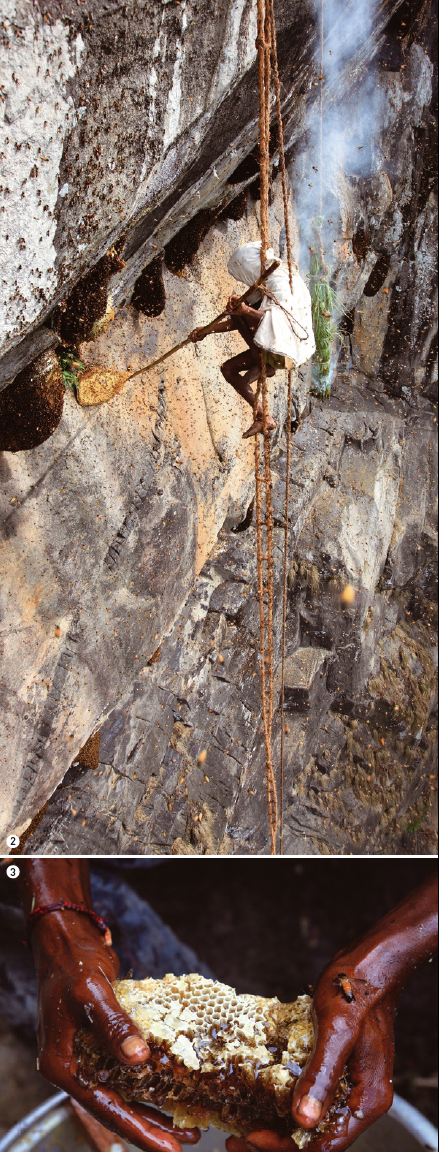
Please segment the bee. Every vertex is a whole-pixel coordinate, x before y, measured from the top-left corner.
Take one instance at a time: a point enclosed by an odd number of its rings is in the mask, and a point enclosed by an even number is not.
[[[355,998],[350,981],[347,976],[343,973],[339,973],[333,982],[333,983],[339,987],[343,995],[348,1003],[355,1001]]]

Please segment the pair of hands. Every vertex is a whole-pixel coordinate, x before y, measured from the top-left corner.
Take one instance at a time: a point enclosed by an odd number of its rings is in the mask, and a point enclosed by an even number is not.
[[[295,1087],[291,1112],[298,1125],[311,1131],[324,1116],[333,1099],[341,1072],[346,1067],[352,1084],[347,1106],[335,1115],[328,1130],[312,1139],[312,1152],[344,1152],[366,1128],[388,1110],[392,1101],[393,1023],[397,1003],[407,980],[437,948],[437,878],[433,876],[345,951],[339,952],[320,976],[312,1002],[317,1034],[314,1051]],[[118,958],[104,942],[96,926],[85,915],[59,910],[37,920],[32,927],[32,946],[38,974],[38,1022],[39,1068],[47,1079],[70,1094],[106,1127],[148,1152],[181,1152],[181,1144],[196,1143],[200,1135],[197,1129],[178,1130],[169,1118],[142,1104],[127,1104],[110,1088],[86,1089],[75,1076],[74,1038],[77,1028],[89,1024],[111,1055],[128,1064],[144,1063],[149,1051],[138,1029],[116,1001],[111,984],[118,975]],[[60,897],[92,908],[87,862],[71,858],[57,861],[31,860],[23,863],[22,899],[26,914],[36,905],[49,904]],[[245,1141],[230,1136],[227,1142],[228,1152],[295,1152],[295,1143],[272,1132],[252,1133]],[[345,998],[340,973],[348,980],[354,997]]]
[[[197,1129],[182,1131],[173,1127],[172,1120],[144,1105],[124,1103],[115,1091],[103,1087],[92,1090],[82,1087],[76,1078],[72,1044],[77,1028],[89,1023],[111,1055],[128,1064],[144,1062],[149,1050],[135,1025],[119,1006],[110,984],[118,976],[118,959],[113,950],[104,944],[95,926],[83,916],[56,912],[38,922],[33,929],[33,943],[39,976],[38,1016],[39,1069],[47,1079],[70,1094],[108,1128],[149,1152],[180,1152],[180,1144],[196,1143],[200,1136]],[[342,1069],[348,1063],[352,1085],[348,1108],[338,1118],[335,1134],[319,1135],[312,1145],[313,1152],[342,1152],[373,1121],[387,1110],[392,1102],[393,1022],[395,999],[392,989],[381,989],[358,978],[347,954],[340,954],[322,974],[313,1000],[317,1031],[317,1045],[308,1067],[297,1083],[293,1101],[293,1117],[300,1126],[312,1129],[330,1104]],[[295,1146],[290,1139],[281,1139],[274,1133],[254,1133],[246,1142],[230,1136],[227,1143],[228,1152],[248,1152],[249,1146],[259,1152],[293,1152]],[[348,1004],[336,981],[341,965],[350,979],[356,1000]]]

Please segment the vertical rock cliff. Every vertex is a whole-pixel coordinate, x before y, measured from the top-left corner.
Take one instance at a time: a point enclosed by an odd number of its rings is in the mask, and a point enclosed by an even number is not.
[[[218,366],[242,347],[236,335],[210,337],[136,379],[105,404],[82,408],[69,389],[43,435],[31,408],[30,375],[68,343],[83,364],[134,371],[220,312],[235,285],[225,270],[232,248],[259,235],[254,4],[191,3],[99,5],[17,4],[6,18],[3,147],[6,156],[5,327],[0,373],[2,532],[2,832],[22,831],[41,813],[25,847],[28,852],[266,853],[268,836],[260,706],[252,445],[241,439],[247,418],[244,404],[224,382]],[[284,853],[435,851],[435,573],[436,525],[435,290],[436,190],[433,167],[436,103],[433,11],[428,4],[378,4],[373,24],[328,79],[324,110],[341,143],[337,164],[326,166],[323,240],[342,315],[331,397],[326,403],[310,395],[310,366],[296,374],[292,447],[286,672]],[[315,144],[316,20],[311,5],[276,8],[295,254],[305,277],[320,158]],[[272,441],[276,592],[274,761],[280,763],[279,678],[283,526],[285,514],[285,378],[278,373],[270,383],[270,402],[279,428]],[[270,229],[275,251],[285,249],[276,138],[273,130]],[[91,761],[80,749],[99,731]]]

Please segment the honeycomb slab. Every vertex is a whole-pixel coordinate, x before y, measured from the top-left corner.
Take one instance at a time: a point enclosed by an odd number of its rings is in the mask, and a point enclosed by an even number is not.
[[[295,1083],[313,1047],[314,1033],[310,997],[304,994],[291,1004],[252,995],[237,995],[233,988],[194,974],[178,977],[168,975],[162,980],[117,980],[113,986],[120,1005],[131,1017],[149,1045],[150,1055],[147,1063],[134,1067],[121,1064],[100,1047],[90,1030],[81,1029],[75,1039],[76,1077],[89,1087],[107,1085],[116,1089],[126,1101],[148,1102],[173,1115],[175,1126],[207,1128],[210,1124],[238,1137],[260,1128],[271,1128],[281,1134],[290,1135],[299,1149],[312,1142],[312,1135],[295,1126],[291,1113],[291,1101]],[[347,1084],[341,1080],[334,1108],[346,1102]]]

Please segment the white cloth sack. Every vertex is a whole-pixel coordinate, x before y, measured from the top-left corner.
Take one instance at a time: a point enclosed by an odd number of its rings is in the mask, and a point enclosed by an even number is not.
[[[308,288],[298,273],[293,270],[293,293],[290,289],[288,267],[283,261],[277,270],[269,276],[266,282],[267,289],[276,298],[277,304],[267,295],[263,295],[261,309],[262,318],[254,337],[255,343],[260,347],[275,354],[287,357],[297,368],[311,357],[316,349],[312,325],[311,306],[311,298]],[[261,240],[241,245],[232,255],[228,263],[228,272],[236,279],[249,286],[261,276]],[[276,259],[273,248],[268,248],[266,254],[266,267]]]

